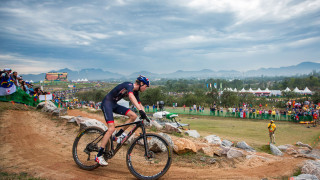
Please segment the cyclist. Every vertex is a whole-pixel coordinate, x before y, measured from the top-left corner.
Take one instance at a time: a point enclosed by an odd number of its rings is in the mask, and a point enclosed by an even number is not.
[[[117,102],[124,97],[128,96],[133,105],[138,109],[140,114],[141,118],[146,119],[147,117],[139,98],[139,91],[141,92],[145,91],[150,84],[149,79],[141,75],[136,79],[135,83],[127,82],[118,85],[107,94],[103,100],[101,104],[101,108],[108,126],[108,130],[104,136],[101,142],[101,146],[97,155],[95,158],[95,161],[104,166],[108,165],[103,156],[104,149],[108,141],[115,130],[114,120],[113,116],[113,112],[119,114],[128,116],[130,118],[125,123],[135,122],[137,115],[128,108],[117,104]],[[115,138],[120,137],[124,138],[123,132],[129,127],[127,126],[121,129],[116,133]],[[119,138],[120,142],[122,140]]]

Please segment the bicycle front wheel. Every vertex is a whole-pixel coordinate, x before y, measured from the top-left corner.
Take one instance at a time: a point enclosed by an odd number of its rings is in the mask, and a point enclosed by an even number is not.
[[[126,160],[128,168],[133,175],[137,178],[147,180],[153,179],[157,179],[164,175],[167,172],[171,165],[172,159],[172,150],[167,141],[162,137],[156,134],[147,133],[146,135],[148,146],[147,152],[148,150],[149,157],[146,156],[144,143],[143,136],[140,136],[136,139],[133,142],[129,148],[127,153]]]

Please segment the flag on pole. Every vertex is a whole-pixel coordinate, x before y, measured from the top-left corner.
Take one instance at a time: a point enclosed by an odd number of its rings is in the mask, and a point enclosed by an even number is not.
[[[208,84],[206,84],[207,86],[208,89]]]
[[[9,95],[15,92],[16,92],[16,87],[14,83],[14,82],[10,76],[9,75],[9,79],[4,78],[6,77],[1,77],[0,84],[1,82],[0,87],[0,96],[4,96]]]
[[[212,85],[210,82],[210,87],[211,89]]]
[[[217,83],[214,83],[214,87],[217,88]]]

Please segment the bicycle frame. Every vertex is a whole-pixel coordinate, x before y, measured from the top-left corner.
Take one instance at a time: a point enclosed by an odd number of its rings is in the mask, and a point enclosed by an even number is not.
[[[121,125],[116,126],[115,128],[123,127],[125,126],[136,125],[128,134],[120,143],[120,145],[117,145],[115,149],[114,148],[112,136],[110,138],[110,151],[108,152],[106,152],[108,159],[111,159],[119,150],[124,144],[132,135],[138,128],[140,128],[142,129],[143,141],[144,139],[145,154],[148,158],[149,156],[149,152],[147,151],[148,147],[146,135],[145,135],[146,133],[143,121],[141,120],[139,121],[138,121]],[[107,131],[106,131],[103,134],[104,136]]]

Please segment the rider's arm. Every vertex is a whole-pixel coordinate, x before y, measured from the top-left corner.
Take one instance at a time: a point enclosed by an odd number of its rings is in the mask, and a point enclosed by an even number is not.
[[[132,92],[128,92],[130,93],[128,95],[130,100],[133,104],[138,110],[143,110],[143,108],[138,102],[136,98]]]

